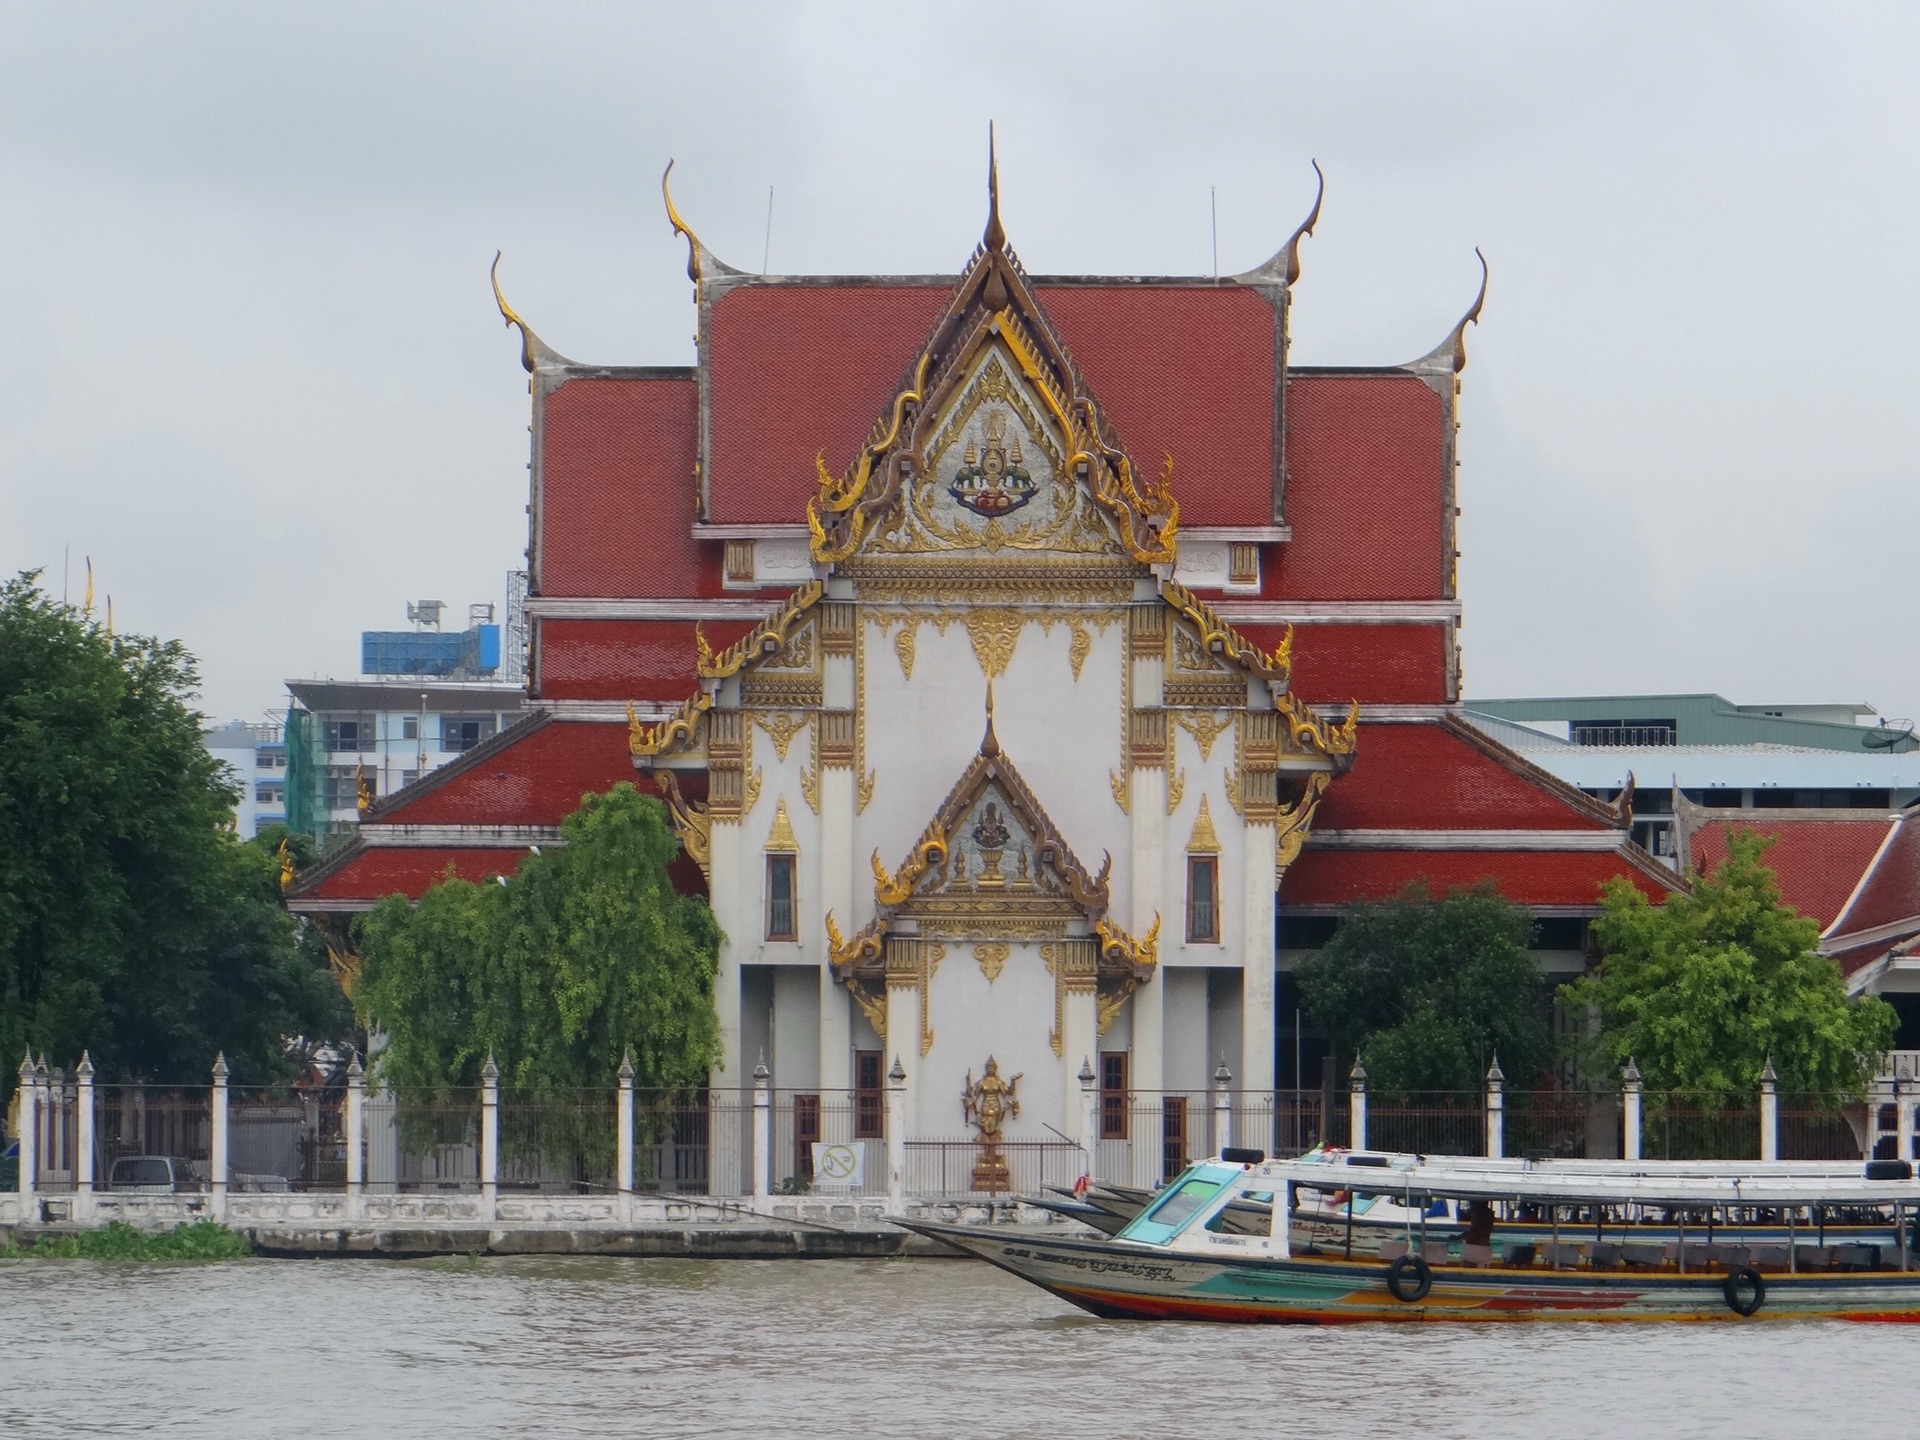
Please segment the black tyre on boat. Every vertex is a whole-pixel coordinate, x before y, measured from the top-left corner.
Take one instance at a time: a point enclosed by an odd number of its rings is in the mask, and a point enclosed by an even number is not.
[[[1430,1291],[1432,1284],[1432,1272],[1426,1261],[1418,1255],[1402,1254],[1387,1265],[1387,1287],[1395,1299],[1404,1303],[1414,1303],[1424,1298]]]
[[[1747,1265],[1739,1265],[1730,1270],[1723,1281],[1723,1290],[1729,1309],[1743,1317],[1751,1316],[1760,1310],[1766,1299],[1766,1287],[1764,1279],[1756,1269]]]

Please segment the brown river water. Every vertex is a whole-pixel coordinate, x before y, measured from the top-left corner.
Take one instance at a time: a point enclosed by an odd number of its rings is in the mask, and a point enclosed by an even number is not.
[[[957,1261],[654,1261],[582,1258],[412,1262],[259,1260],[197,1265],[143,1265],[69,1261],[0,1261],[0,1436],[762,1436],[885,1437],[1304,1436],[1321,1437],[1886,1436],[1912,1432],[1920,1399],[1920,1330],[1821,1322],[1645,1326],[1371,1327],[1319,1330],[1098,1321],[983,1265]]]

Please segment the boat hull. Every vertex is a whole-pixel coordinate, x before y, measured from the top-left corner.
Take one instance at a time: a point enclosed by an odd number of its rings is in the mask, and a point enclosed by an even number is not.
[[[1729,1305],[1723,1274],[1435,1268],[1430,1291],[1418,1301],[1400,1302],[1388,1289],[1386,1267],[1372,1262],[1199,1255],[1128,1243],[1010,1236],[977,1227],[910,1221],[906,1227],[983,1259],[1091,1313],[1107,1318],[1172,1319],[1235,1323],[1314,1324],[1549,1321],[1650,1322],[1656,1321],[1753,1322],[1793,1318],[1920,1322],[1920,1272],[1768,1274],[1764,1302],[1753,1316],[1740,1316]]]

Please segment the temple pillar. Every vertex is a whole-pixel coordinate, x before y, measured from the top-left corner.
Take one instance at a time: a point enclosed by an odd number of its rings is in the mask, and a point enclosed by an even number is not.
[[[1062,1006],[1061,1056],[1063,1065],[1071,1067],[1074,1057],[1090,1057],[1098,1048],[1097,1025],[1097,941],[1077,942],[1071,947]],[[1064,1085],[1062,1089],[1063,1106],[1058,1123],[1059,1130],[1065,1135],[1078,1135],[1082,1124],[1082,1098],[1076,1085]]]
[[[823,769],[817,777],[822,839],[816,869],[820,880],[818,918],[832,912],[843,933],[851,934],[861,922],[856,918],[853,867],[854,782],[850,768]],[[824,1095],[852,1091],[852,1001],[823,958],[820,970],[819,1043],[819,1086]],[[812,934],[802,936],[803,944],[824,956],[824,921],[815,919]]]
[[[886,1048],[894,1052],[896,1065],[903,1067],[904,1073],[899,1083],[901,1091],[901,1108],[907,1135],[920,1132],[918,1081],[921,1064],[919,1037],[921,1032],[923,999],[920,992],[917,965],[897,939],[887,941],[886,982]]]
[[[745,907],[754,907],[763,883],[744,869],[742,828],[737,822],[715,823],[711,830],[711,895],[716,899],[716,918],[724,934],[734,938],[760,934],[764,925],[756,914],[750,921]],[[720,945],[714,994],[721,1054],[710,1083],[717,1089],[744,1089],[748,1080],[741,1050],[741,1008],[739,946],[730,938]]]
[[[1274,1087],[1276,979],[1274,945],[1276,908],[1276,827],[1272,824],[1248,824],[1242,827],[1244,850],[1243,875],[1243,937],[1241,1005],[1242,1033],[1239,1085],[1244,1092],[1268,1092]]]

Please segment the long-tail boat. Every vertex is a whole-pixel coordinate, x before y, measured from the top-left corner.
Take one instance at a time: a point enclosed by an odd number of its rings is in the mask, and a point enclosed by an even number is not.
[[[1885,1321],[1920,1321],[1920,1271],[1911,1266],[1920,1187],[1906,1161],[1870,1161],[1843,1175],[1830,1167],[1706,1167],[1654,1162],[1452,1160],[1378,1153],[1342,1155],[1337,1173],[1326,1158],[1269,1161],[1258,1151],[1230,1149],[1186,1169],[1113,1238],[1036,1237],[993,1228],[908,1220],[907,1227],[976,1255],[1092,1313],[1106,1317],[1282,1323],[1560,1320],[1731,1320],[1815,1317]],[[1327,1190],[1333,1177],[1347,1195],[1388,1197],[1406,1217],[1401,1238],[1369,1256],[1293,1244],[1292,1203],[1299,1189]],[[1457,1237],[1432,1240],[1423,1218],[1439,1200],[1467,1206],[1474,1217],[1525,1213],[1554,1237],[1545,1243],[1475,1243],[1473,1222]],[[1820,1215],[1842,1215],[1885,1234],[1888,1243],[1820,1243]],[[1268,1233],[1241,1234],[1226,1221],[1235,1204],[1266,1203]]]

